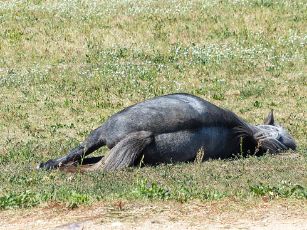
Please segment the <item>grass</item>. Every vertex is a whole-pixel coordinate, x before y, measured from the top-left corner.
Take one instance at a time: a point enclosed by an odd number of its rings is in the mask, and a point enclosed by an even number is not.
[[[46,172],[33,171],[25,164],[20,164],[6,171],[1,175],[1,179],[4,183],[3,194],[0,198],[0,208],[23,207],[30,207],[46,202],[61,202],[70,207],[75,207],[82,204],[90,204],[96,201],[103,200],[109,201],[126,199],[131,200],[139,199],[152,200],[175,200],[179,202],[185,202],[192,199],[204,201],[209,200],[216,200],[228,197],[236,197],[243,200],[258,197],[267,196],[271,199],[280,198],[307,199],[306,176],[306,162],[303,157],[273,156],[268,155],[260,158],[253,157],[228,161],[218,160],[195,164],[162,165],[154,168],[147,167],[138,169],[129,169],[117,172],[105,174],[100,172],[81,174],[66,174],[58,171]]]
[[[32,207],[48,201],[62,202],[72,207],[101,200],[120,199],[173,199],[182,202],[192,199],[208,200],[234,196],[242,199],[268,195],[272,200],[279,197],[305,199],[307,186],[306,163],[307,148],[306,141],[307,131],[306,50],[307,34],[305,23],[307,16],[306,3],[301,0],[289,1],[258,0],[236,1],[185,1],[181,0],[167,1],[34,1],[0,1],[0,182],[0,208]],[[186,92],[198,95],[218,105],[232,110],[250,122],[259,124],[270,110],[274,108],[278,122],[285,126],[298,142],[298,152],[280,156],[268,156],[227,161],[211,161],[200,164],[165,165],[153,168],[129,169],[111,174],[95,173],[70,175],[55,171],[45,172],[33,170],[37,163],[64,154],[87,136],[92,129],[98,126],[111,115],[124,107],[154,96],[174,92]],[[105,148],[96,154],[105,154]]]

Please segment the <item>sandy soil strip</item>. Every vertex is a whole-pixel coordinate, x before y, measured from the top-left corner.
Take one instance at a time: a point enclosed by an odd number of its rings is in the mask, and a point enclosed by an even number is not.
[[[227,200],[208,202],[198,202],[196,201],[182,204],[177,202],[153,202],[127,201],[101,202],[90,206],[73,209],[72,210],[58,204],[49,204],[43,207],[19,210],[9,210],[0,212],[0,229],[59,229],[70,230],[93,229],[172,229],[176,230],[181,229],[250,229],[254,230],[263,229],[307,229],[307,201],[287,200],[269,201],[265,199],[245,202],[227,199]]]

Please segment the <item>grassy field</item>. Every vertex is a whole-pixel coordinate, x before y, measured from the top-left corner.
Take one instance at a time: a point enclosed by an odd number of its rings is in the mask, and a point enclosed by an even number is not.
[[[186,1],[182,0],[162,1],[145,1],[51,0],[11,1],[1,0],[0,5],[0,204],[0,209],[36,206],[46,202],[61,202],[70,207],[92,203],[98,200],[141,199],[175,200],[183,202],[193,199],[204,201],[233,197],[241,199],[255,199],[265,196],[270,198],[307,199],[307,67],[306,62],[307,48],[307,6],[305,0],[228,0]],[[223,161],[218,160],[192,164],[164,165],[153,168],[147,167],[106,174],[100,172],[72,175],[56,171],[48,172],[34,170],[37,163],[62,155],[84,139],[92,129],[97,127],[112,114],[124,107],[151,97],[174,92],[185,92],[197,95],[223,107],[230,109],[251,123],[260,123],[270,110],[274,108],[277,121],[284,125],[297,141],[299,150],[281,155]],[[102,149],[97,155],[105,154],[107,149]]]

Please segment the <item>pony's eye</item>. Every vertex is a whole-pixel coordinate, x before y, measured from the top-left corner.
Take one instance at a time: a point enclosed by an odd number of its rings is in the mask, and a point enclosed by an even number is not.
[[[278,140],[283,143],[284,139],[282,135],[279,135]]]

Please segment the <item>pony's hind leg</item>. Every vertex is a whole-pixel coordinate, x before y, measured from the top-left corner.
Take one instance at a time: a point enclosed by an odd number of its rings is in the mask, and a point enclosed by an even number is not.
[[[66,164],[70,162],[74,162],[78,161],[86,156],[104,145],[105,145],[105,141],[102,134],[101,127],[99,127],[91,132],[89,136],[85,141],[75,148],[69,151],[67,155],[64,156],[59,158],[48,160],[48,161],[44,163],[40,163],[37,168],[40,169],[52,169],[57,168]]]

